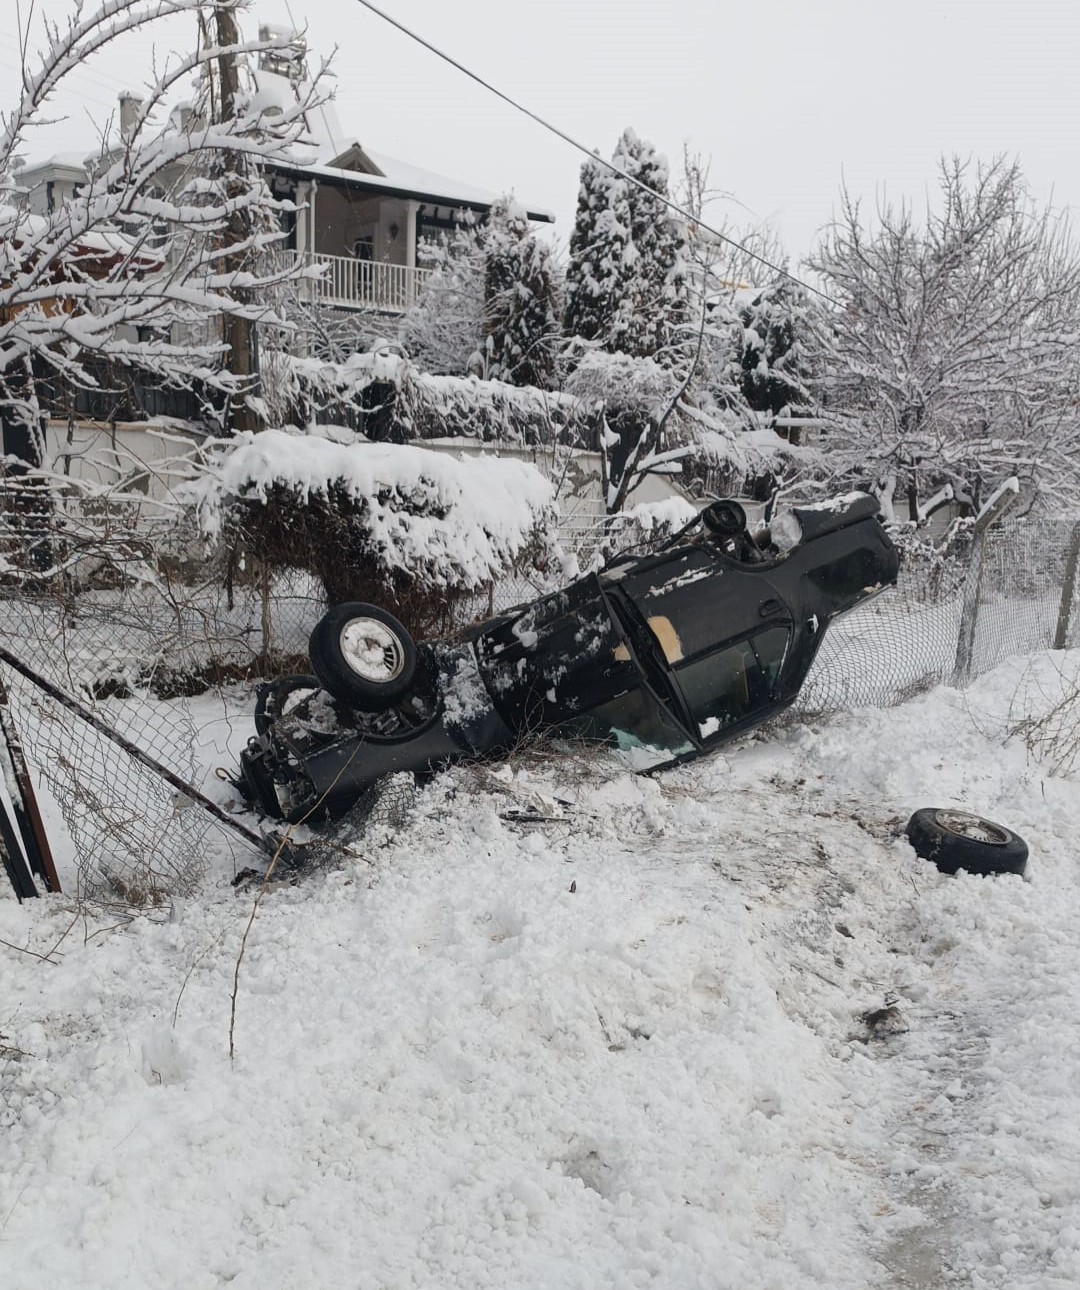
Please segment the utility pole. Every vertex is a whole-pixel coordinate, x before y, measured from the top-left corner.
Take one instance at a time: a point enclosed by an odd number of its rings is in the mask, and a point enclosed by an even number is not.
[[[223,121],[234,118],[239,94],[239,72],[235,48],[239,41],[234,4],[215,8],[217,43],[225,51],[217,58],[220,89],[220,116]],[[249,318],[227,314],[223,316],[223,338],[228,347],[227,369],[239,379],[243,393],[253,393],[257,382],[254,325]],[[231,428],[237,432],[261,429],[260,420],[241,395],[232,405]],[[240,167],[250,164],[237,153],[226,152],[223,159],[229,176],[225,192],[231,199],[244,190],[239,174]],[[242,243],[250,233],[249,222],[243,211],[230,216],[224,239],[226,248]],[[226,255],[225,265],[227,272],[237,272],[244,267],[245,254]],[[241,289],[231,293],[241,304],[250,299],[249,292]]]

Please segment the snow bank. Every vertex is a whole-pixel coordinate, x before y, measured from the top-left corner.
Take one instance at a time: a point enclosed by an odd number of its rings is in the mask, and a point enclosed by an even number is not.
[[[0,1200],[6,1288],[295,1290],[299,1287],[610,1290],[800,1290],[967,1286],[975,1290],[1070,1290],[1080,1283],[1080,1018],[1080,874],[1075,859],[1080,807],[1075,778],[1051,777],[1006,730],[1021,713],[1039,711],[1070,682],[1050,656],[1006,665],[964,694],[941,688],[890,712],[866,710],[753,738],[711,759],[653,779],[629,777],[617,761],[574,756],[542,762],[528,749],[497,773],[463,767],[435,780],[396,839],[263,900],[239,974],[234,1063],[227,1058],[232,976],[251,905],[222,884],[160,917],[125,924],[88,906],[75,926],[65,901],[0,902],[0,961],[7,1000],[0,1041]],[[910,811],[928,805],[968,807],[1018,829],[1032,846],[1028,880],[946,877],[916,857],[898,832]],[[251,727],[219,701],[215,728],[241,744]],[[865,1018],[890,1006],[888,1027]]]

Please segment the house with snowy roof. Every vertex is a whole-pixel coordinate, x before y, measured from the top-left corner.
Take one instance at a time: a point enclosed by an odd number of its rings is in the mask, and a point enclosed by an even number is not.
[[[323,102],[306,114],[308,139],[295,151],[296,162],[275,162],[268,177],[275,196],[293,203],[297,209],[283,218],[284,239],[279,253],[322,271],[320,277],[303,279],[297,286],[312,301],[337,309],[401,313],[417,299],[427,273],[418,263],[419,244],[459,225],[470,214],[483,217],[497,200],[497,195],[370,149],[343,131],[332,102]],[[17,183],[31,212],[46,214],[74,195],[89,177],[88,166],[101,160],[63,152],[17,172]],[[292,59],[279,50],[266,52],[250,72],[254,101],[268,113],[294,106],[307,78],[303,41],[294,35]],[[133,129],[142,104],[135,95],[121,94],[117,121],[122,138]],[[525,206],[530,221],[552,223],[555,217],[546,210]],[[260,40],[280,33],[276,28],[262,26]],[[173,110],[180,115],[191,110],[182,104]]]

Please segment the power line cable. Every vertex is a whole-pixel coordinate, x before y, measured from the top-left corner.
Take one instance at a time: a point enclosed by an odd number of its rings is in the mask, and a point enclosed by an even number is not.
[[[743,254],[831,304],[836,304],[829,295],[718,230],[629,174],[613,163],[604,159],[573,137],[490,83],[470,69],[368,0],[356,0],[360,5],[385,21],[409,38],[506,103],[561,139],[593,161],[597,161],[622,178],[661,202],[670,210],[698,226]]]

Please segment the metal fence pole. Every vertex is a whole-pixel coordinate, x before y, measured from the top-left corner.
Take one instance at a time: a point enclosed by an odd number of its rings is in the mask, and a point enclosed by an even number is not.
[[[1080,554],[1080,522],[1072,529],[1053,648],[1059,650],[1067,647],[1072,609]]]

